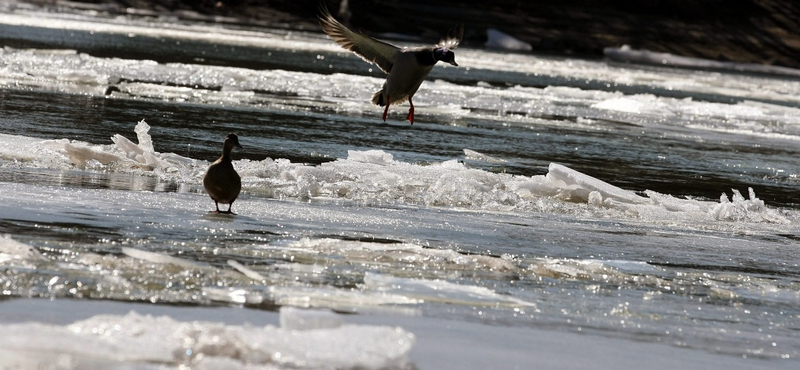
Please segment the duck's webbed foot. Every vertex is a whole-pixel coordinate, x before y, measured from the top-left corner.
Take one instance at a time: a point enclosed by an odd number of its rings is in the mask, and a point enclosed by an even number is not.
[[[414,120],[414,108],[413,103],[411,99],[411,97],[409,97],[410,108],[407,116],[406,118],[413,126]]]

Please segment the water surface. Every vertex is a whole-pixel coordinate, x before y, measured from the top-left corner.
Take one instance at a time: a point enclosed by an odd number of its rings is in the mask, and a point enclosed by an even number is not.
[[[143,302],[181,306],[240,306],[269,313],[283,307],[325,308],[386,320],[395,315],[483,325],[492,328],[581,334],[599,348],[606,338],[674,347],[721,365],[731,358],[760,359],[741,366],[790,366],[800,355],[800,262],[798,244],[798,81],[772,77],[554,58],[459,49],[459,68],[437,67],[415,97],[417,118],[413,126],[404,121],[407,106],[392,107],[387,123],[367,100],[383,81],[362,60],[342,52],[320,35],[222,28],[206,24],[167,24],[157,28],[137,18],[110,20],[74,15],[44,24],[23,14],[6,14],[3,29],[31,31],[0,52],[0,235],[0,283],[3,297],[15,300],[33,297],[87,301]],[[244,148],[233,154],[245,187],[231,217],[207,213],[214,206],[199,184],[205,169],[219,154],[222,138],[229,132],[237,133]],[[18,47],[66,31],[82,35],[57,49]],[[85,40],[117,44],[129,53],[100,52]],[[132,364],[147,351],[131,348]],[[149,47],[153,40],[175,46],[163,49]],[[187,55],[177,60],[168,55],[177,48]],[[141,320],[127,315],[120,322]]]

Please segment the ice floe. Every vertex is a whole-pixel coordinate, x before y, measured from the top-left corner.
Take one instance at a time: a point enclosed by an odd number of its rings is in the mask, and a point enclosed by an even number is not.
[[[0,368],[57,368],[62,369],[117,368],[120,362],[126,362],[128,368],[154,369],[168,367],[190,367],[200,369],[329,369],[355,368],[372,369],[404,368],[409,366],[408,353],[415,344],[415,335],[397,327],[346,324],[341,316],[325,311],[285,308],[280,311],[280,327],[271,326],[229,325],[221,323],[202,321],[183,322],[167,316],[142,315],[132,312],[125,315],[99,315],[67,325],[53,325],[33,322],[0,325],[0,329],[6,334],[0,338]]]
[[[364,283],[369,290],[399,294],[429,302],[457,304],[476,306],[507,307],[535,307],[534,302],[529,302],[507,295],[502,295],[484,287],[456,284],[447,281],[403,278],[370,273],[367,273],[364,278]]]
[[[613,112],[639,113],[694,114],[696,118],[691,122],[679,118],[656,121],[682,127],[690,122],[694,127],[711,129],[730,124],[732,129],[749,128],[755,133],[769,133],[770,121],[776,118],[798,122],[797,108],[800,84],[793,81],[776,81],[750,76],[733,79],[722,79],[709,73],[694,76],[674,75],[669,72],[618,68],[595,62],[546,60],[527,55],[508,54],[498,58],[476,57],[467,49],[458,54],[468,68],[463,75],[443,68],[434,69],[434,81],[425,81],[419,93],[420,113],[430,112],[455,119],[466,116],[474,116],[486,119],[512,116],[516,120],[535,123],[541,116],[612,119],[619,119]],[[378,77],[339,73],[325,74],[276,69],[264,70],[181,63],[157,63],[153,61],[98,58],[89,55],[58,50],[21,50],[6,48],[0,56],[0,85],[20,89],[36,89],[123,99],[143,99],[232,106],[262,107],[269,106],[286,110],[331,110],[364,114],[376,112],[368,99],[383,82]],[[727,121],[738,116],[739,106],[753,107],[753,101],[763,105],[756,127],[745,127],[747,122]],[[323,49],[334,46],[310,39],[299,43]],[[637,124],[649,124],[647,116],[625,118]],[[477,85],[460,80],[467,77],[479,79]],[[588,89],[578,80],[598,86]],[[711,96],[721,97],[720,101],[706,101]],[[480,70],[493,72],[483,77]],[[501,83],[504,88],[487,88]],[[437,73],[446,74],[445,78],[435,77]],[[724,112],[723,119],[713,112]],[[750,118],[745,110],[743,119]]]
[[[800,70],[784,67],[759,64],[720,61],[691,57],[680,56],[668,53],[657,52],[646,50],[636,50],[627,45],[618,48],[612,47],[608,47],[604,49],[604,55],[613,60],[631,62],[695,68],[706,68],[744,72],[771,74],[796,77],[800,77]]]
[[[547,175],[520,176],[471,168],[457,159],[425,165],[397,161],[392,154],[381,150],[351,151],[347,157],[317,165],[294,163],[285,159],[235,160],[235,166],[243,178],[245,192],[249,188],[272,197],[284,199],[342,199],[375,205],[388,204],[419,205],[497,211],[539,211],[593,214],[603,209],[616,215],[664,221],[676,220],[711,221],[717,220],[786,223],[787,219],[775,210],[771,209],[749,189],[749,199],[743,198],[735,188],[731,199],[724,195],[718,203],[708,200],[687,199],[643,189],[643,196],[556,163],[549,164]],[[9,144],[8,149],[0,153],[6,160],[20,165],[58,169],[85,168],[138,173],[181,183],[198,184],[208,162],[184,157],[171,153],[154,152],[146,121],[142,120],[136,127],[139,145],[118,134],[112,138],[113,145],[96,145],[83,142],[60,140],[39,141],[25,137],[6,135],[0,136],[1,141]],[[503,159],[489,157],[472,150],[464,149],[466,158],[488,162],[499,162]],[[30,150],[20,151],[13,150],[21,143]],[[581,203],[595,207],[574,208]]]
[[[485,46],[490,49],[506,50],[511,51],[531,51],[532,49],[530,44],[515,38],[512,36],[493,28],[489,28],[487,31],[487,39]]]
[[[44,258],[39,251],[23,243],[17,242],[7,235],[0,235],[0,264],[4,264],[29,261],[43,260]]]

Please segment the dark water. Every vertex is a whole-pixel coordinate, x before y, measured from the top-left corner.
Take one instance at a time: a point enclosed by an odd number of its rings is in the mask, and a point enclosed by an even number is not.
[[[736,189],[746,193],[747,187],[753,187],[759,197],[773,206],[795,208],[799,205],[795,196],[798,179],[792,172],[775,173],[776,168],[793,168],[800,149],[792,146],[770,147],[770,143],[758,144],[744,140],[733,141],[723,135],[700,141],[683,135],[666,126],[653,128],[612,122],[599,122],[590,126],[583,125],[521,124],[500,125],[466,117],[454,123],[424,120],[412,126],[404,122],[381,123],[378,111],[356,119],[324,112],[291,112],[231,107],[208,107],[203,105],[93,97],[5,89],[0,91],[3,133],[45,138],[64,138],[95,143],[108,143],[108,138],[117,133],[131,132],[134,124],[143,118],[156,127],[151,133],[157,151],[174,153],[196,159],[212,160],[219,154],[219,138],[228,132],[237,132],[247,149],[238,154],[242,158],[257,160],[268,158],[286,158],[294,162],[317,164],[346,156],[347,150],[381,149],[392,152],[398,160],[423,163],[462,157],[464,147],[509,161],[501,165],[474,164],[486,170],[528,176],[545,174],[548,163],[556,162],[633,191],[652,190],[667,194],[715,199],[721,193]]]

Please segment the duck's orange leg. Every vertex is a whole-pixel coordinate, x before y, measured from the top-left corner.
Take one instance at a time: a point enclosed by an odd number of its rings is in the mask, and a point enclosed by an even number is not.
[[[388,111],[390,103],[390,101],[388,93],[387,92],[386,102],[386,106],[383,115],[383,121],[385,122],[387,118]]]
[[[222,213],[234,215],[236,214],[232,212],[232,205],[233,201],[232,200],[230,204],[229,202],[229,207],[227,211],[223,212],[220,213]]]
[[[407,120],[410,121],[411,125],[413,125],[414,121],[414,108],[412,100],[412,97],[409,97],[410,108],[407,116]]]

